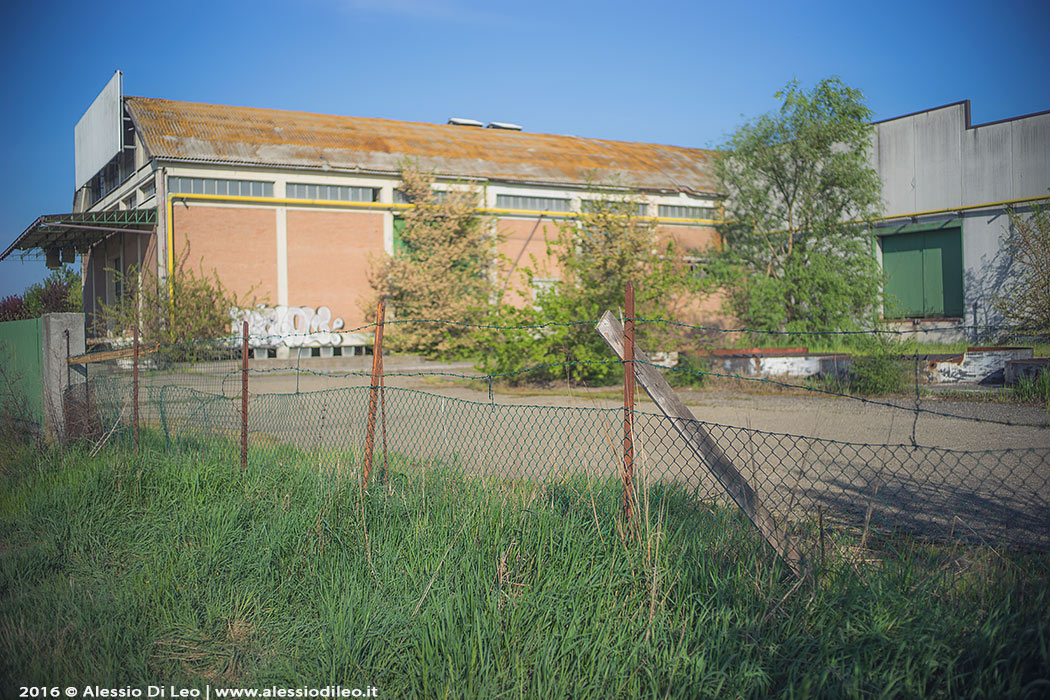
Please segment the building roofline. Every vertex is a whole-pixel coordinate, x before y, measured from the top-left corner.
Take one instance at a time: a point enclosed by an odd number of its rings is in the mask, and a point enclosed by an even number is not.
[[[1050,114],[1050,109],[1020,115],[976,124],[972,124],[971,113],[971,102],[969,98],[941,105],[919,110],[910,113],[871,122],[875,125],[916,116],[926,113],[963,105],[965,120],[965,126],[967,130],[1035,117]]]
[[[568,186],[615,184],[616,179],[631,183],[630,190],[717,194],[710,163],[718,151],[703,148],[547,133],[480,129],[377,117],[358,117],[279,109],[209,104],[126,95],[125,106],[146,149],[156,160],[302,169],[394,175],[406,157],[442,177],[478,179],[495,182]]]
[[[452,173],[435,173],[436,178],[443,181],[460,181],[480,184],[500,184],[580,191],[613,191],[638,192],[667,195],[683,193],[696,197],[715,199],[724,198],[725,194],[714,191],[697,190],[683,186],[662,188],[647,186],[622,186],[603,184],[590,185],[569,181],[515,179],[506,177],[463,176]],[[151,156],[152,160],[160,167],[183,165],[217,166],[231,168],[238,167],[274,171],[295,171],[316,172],[335,175],[350,175],[401,178],[403,170],[376,170],[364,168],[346,168],[334,166],[324,167],[301,164],[290,164],[168,156]]]

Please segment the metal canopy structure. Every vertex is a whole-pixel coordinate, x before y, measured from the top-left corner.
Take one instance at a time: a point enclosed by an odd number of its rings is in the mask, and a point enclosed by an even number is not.
[[[35,220],[0,256],[0,260],[4,260],[16,250],[26,251],[40,249],[47,254],[49,267],[54,260],[56,267],[61,256],[63,262],[71,262],[75,253],[85,253],[93,246],[115,233],[150,233],[155,230],[157,217],[156,208],[145,209],[44,215]]]

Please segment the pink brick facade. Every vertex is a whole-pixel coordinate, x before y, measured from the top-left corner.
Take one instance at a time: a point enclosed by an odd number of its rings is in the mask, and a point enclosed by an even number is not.
[[[277,304],[277,248],[275,210],[268,207],[242,207],[176,203],[173,208],[175,261],[196,272],[215,273],[223,285],[235,293],[240,301]]]
[[[347,329],[363,326],[367,321],[361,307],[371,292],[368,280],[369,259],[383,255],[383,214],[340,211],[294,211],[287,212],[287,237],[288,299],[290,305],[311,307],[328,306],[334,317],[342,318]]]

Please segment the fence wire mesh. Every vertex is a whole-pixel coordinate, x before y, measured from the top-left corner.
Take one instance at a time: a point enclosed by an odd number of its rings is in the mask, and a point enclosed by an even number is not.
[[[698,421],[694,425],[707,434],[747,481],[775,519],[812,554],[825,537],[842,537],[863,550],[866,542],[906,535],[937,541],[956,541],[1050,549],[1050,446],[972,451],[907,444],[867,444]],[[618,483],[623,467],[623,408],[532,405],[503,401],[490,392],[486,402],[415,388],[388,386],[376,390],[379,397],[370,478],[385,479],[387,475],[447,466],[473,476],[540,483],[582,478],[599,483]],[[361,473],[368,458],[367,429],[372,380],[366,371],[323,372],[293,364],[252,363],[248,378],[249,408],[246,419],[248,469],[264,469],[268,460],[300,460],[306,465],[334,465]],[[206,450],[228,457],[232,469],[240,468],[242,351],[231,342],[163,348],[139,359],[138,424],[172,450]],[[705,457],[661,413],[634,411],[634,481],[637,489],[650,493],[673,493],[699,509],[730,501],[705,464]],[[88,380],[68,390],[66,412],[76,417],[73,433],[99,441],[115,435],[131,436],[134,410],[131,361],[123,359],[89,364]],[[492,385],[492,376],[461,374],[477,383]],[[450,372],[432,372],[437,379],[448,380]]]

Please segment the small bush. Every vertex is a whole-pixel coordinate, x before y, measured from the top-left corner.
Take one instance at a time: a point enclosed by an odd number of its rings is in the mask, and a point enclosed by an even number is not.
[[[116,273],[124,292],[123,296],[112,304],[101,304],[94,318],[94,333],[100,337],[131,338],[138,323],[142,342],[172,346],[173,359],[195,361],[211,360],[215,350],[215,340],[230,336],[233,310],[255,306],[255,298],[243,300],[223,285],[214,271],[208,272],[202,268],[197,272],[187,265],[184,257],[165,281],[151,270],[130,269],[126,274]]]
[[[858,344],[858,351],[854,356],[848,379],[848,388],[851,393],[860,394],[890,394],[904,391],[906,384],[906,366],[901,356],[906,350],[902,344],[885,336],[876,334],[872,337],[865,336]]]
[[[692,388],[699,388],[704,386],[710,366],[708,361],[686,353],[681,353],[677,364],[672,371],[665,374],[668,384],[673,387]]]

